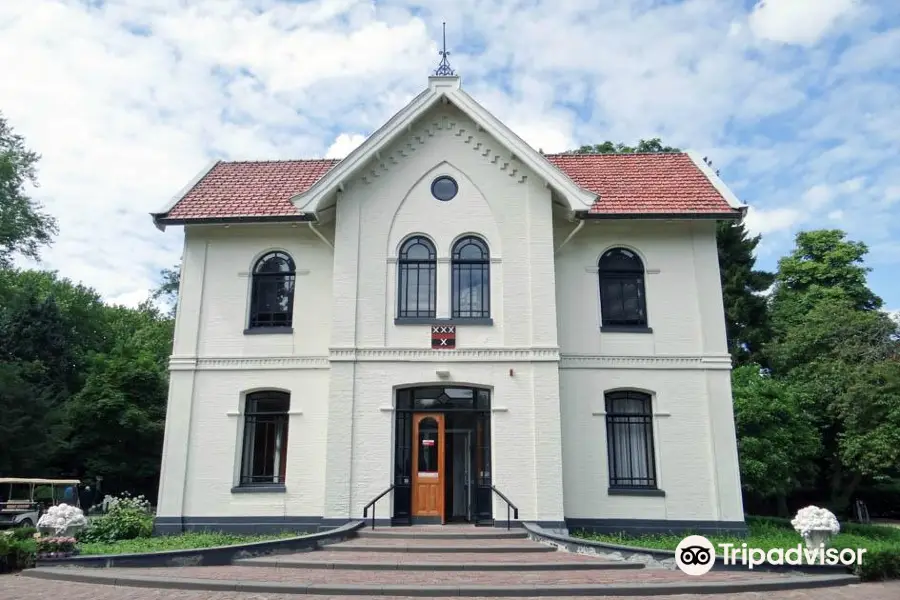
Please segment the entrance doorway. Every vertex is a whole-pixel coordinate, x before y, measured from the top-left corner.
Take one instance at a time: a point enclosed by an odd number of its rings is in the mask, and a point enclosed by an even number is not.
[[[397,390],[394,461],[394,507],[392,523],[396,524],[465,522],[483,525],[493,524],[492,511],[490,436],[490,390],[465,386],[428,386]]]

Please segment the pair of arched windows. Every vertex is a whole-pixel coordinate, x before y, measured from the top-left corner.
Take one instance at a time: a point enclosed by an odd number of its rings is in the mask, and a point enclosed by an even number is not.
[[[296,271],[294,262],[288,254],[280,251],[273,251],[265,255],[256,262],[252,273],[249,324],[249,329],[272,328],[292,328],[293,305]]]
[[[598,263],[598,272],[602,327],[646,329],[647,323],[644,277],[644,265],[635,252],[624,248],[613,248],[603,253]]]
[[[490,259],[488,247],[483,240],[475,236],[465,236],[454,243],[451,254],[451,318],[490,318]],[[397,303],[397,319],[436,318],[436,283],[437,261],[435,245],[425,236],[413,236],[405,241],[401,246],[398,258]]]

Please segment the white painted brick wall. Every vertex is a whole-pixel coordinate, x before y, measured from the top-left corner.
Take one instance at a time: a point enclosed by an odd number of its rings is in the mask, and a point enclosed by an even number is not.
[[[559,520],[565,517],[738,520],[741,513],[728,369],[717,363],[726,353],[713,223],[637,222],[591,222],[556,256],[554,250],[575,226],[552,217],[550,191],[499,145],[451,106],[443,106],[427,116],[362,179],[346,181],[333,221],[320,227],[336,243],[333,252],[304,225],[188,227],[182,289],[173,362],[182,365],[172,375],[159,506],[161,516],[269,515],[359,517],[363,506],[391,483],[394,387],[436,382],[438,368],[451,371],[451,382],[491,387],[493,394],[492,432],[493,482],[520,507],[522,519]],[[438,257],[438,317],[449,317],[450,245],[461,234],[478,233],[491,245],[492,326],[459,326],[456,346],[461,349],[561,348],[563,369],[555,362],[432,362],[403,359],[375,362],[331,362],[330,369],[273,369],[280,359],[325,359],[339,349],[430,349],[429,326],[394,326],[397,246],[405,236],[423,232],[436,242]],[[604,418],[603,391],[623,386],[653,390],[658,408],[672,414],[655,418],[659,476],[666,498],[608,497]],[[293,404],[304,414],[291,416],[287,494],[231,494],[239,462],[239,417],[227,413],[239,409],[242,391],[269,386],[291,390]],[[645,258],[650,335],[600,333],[596,262],[602,251],[619,243],[634,248]],[[245,335],[252,262],[268,249],[283,249],[293,255],[298,267],[293,335]],[[430,197],[430,181],[439,174],[450,174],[461,184],[458,198],[444,204]],[[229,370],[192,369],[193,361],[225,357]],[[567,357],[586,357],[592,368],[566,368]],[[495,516],[505,519],[505,504],[495,498]]]

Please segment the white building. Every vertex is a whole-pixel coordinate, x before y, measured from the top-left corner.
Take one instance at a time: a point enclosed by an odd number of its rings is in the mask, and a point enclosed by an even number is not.
[[[541,155],[463,91],[457,76],[434,76],[428,87],[345,159],[214,163],[154,218],[157,226],[184,225],[185,242],[171,374],[157,523],[160,532],[202,527],[224,530],[315,528],[361,518],[368,503],[390,489],[375,505],[379,523],[507,523],[507,498],[519,508],[519,520],[575,530],[742,530],[744,526],[715,232],[716,219],[740,219],[745,209],[701,159],[691,154]]]

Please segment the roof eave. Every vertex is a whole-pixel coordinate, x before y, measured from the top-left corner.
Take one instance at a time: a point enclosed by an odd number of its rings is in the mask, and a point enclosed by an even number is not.
[[[156,224],[163,229],[167,226],[211,224],[243,224],[266,223],[283,223],[316,221],[315,215],[306,213],[294,215],[280,215],[234,216],[191,218],[159,218],[159,215],[153,215]]]
[[[592,213],[588,211],[575,211],[576,218],[583,220],[693,220],[741,220],[746,212],[745,208],[726,212],[699,212],[691,213],[683,212],[661,213],[642,213],[638,212],[620,213]]]
[[[742,210],[746,211],[747,205],[741,202],[725,183],[719,177],[713,168],[708,165],[701,155],[693,151],[689,150],[684,153],[692,160],[695,165],[706,177],[729,206],[738,211]]]

